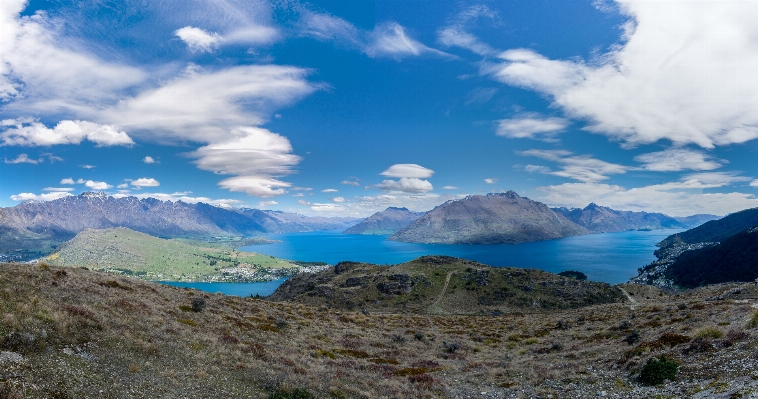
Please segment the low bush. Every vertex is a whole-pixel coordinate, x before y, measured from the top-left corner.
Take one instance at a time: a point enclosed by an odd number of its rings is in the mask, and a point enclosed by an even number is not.
[[[297,388],[291,391],[286,391],[280,390],[273,393],[269,395],[268,399],[315,399],[315,396],[308,391],[303,389]]]
[[[206,301],[202,298],[194,298],[192,301],[192,310],[195,312],[202,312],[202,311],[206,306]]]
[[[747,324],[747,327],[750,328],[758,328],[758,310],[754,311],[750,319]]]
[[[724,335],[723,331],[715,327],[707,327],[698,331],[696,335],[697,338],[704,338],[719,339],[723,337]]]
[[[678,372],[679,364],[673,360],[669,360],[665,355],[661,355],[658,359],[650,359],[643,367],[639,378],[642,383],[649,386],[663,384],[667,379],[672,381],[675,379]]]

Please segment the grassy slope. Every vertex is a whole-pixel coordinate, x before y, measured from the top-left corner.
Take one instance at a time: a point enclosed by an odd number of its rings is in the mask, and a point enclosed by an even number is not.
[[[686,292],[672,298],[649,286],[623,286],[637,301],[635,310],[627,303],[599,305],[558,312],[537,312],[499,316],[425,316],[321,310],[303,305],[215,295],[80,269],[0,263],[0,350],[21,353],[23,360],[0,362],[0,398],[130,398],[187,397],[266,398],[275,389],[304,388],[323,398],[458,397],[508,397],[595,397],[603,390],[610,398],[676,397],[707,398],[747,397],[747,392],[756,392],[758,334],[753,329],[727,347],[721,338],[701,346],[703,352],[687,351],[690,339],[714,330],[740,329],[754,309],[743,298],[756,298],[758,291],[747,285],[722,285]],[[645,360],[665,354],[682,364],[678,383],[656,388],[643,388],[634,380]],[[188,310],[191,300],[203,296],[208,306],[200,314]],[[631,346],[622,340],[633,330],[639,331],[641,341]],[[444,349],[443,342],[459,344],[454,354]],[[680,334],[677,340],[662,338],[664,332]],[[705,301],[714,295],[726,296],[725,300]],[[17,339],[22,334],[35,340]]]
[[[80,266],[97,269],[125,269],[134,273],[147,272],[145,278],[159,280],[169,280],[181,278],[190,279],[194,277],[218,275],[220,269],[237,266],[257,266],[268,269],[298,267],[288,261],[261,254],[237,251],[228,246],[203,243],[192,243],[187,240],[171,240],[161,239],[125,228],[120,227],[111,229],[97,230],[89,229],[79,233],[76,237],[60,247],[56,252],[47,257],[46,261],[54,265],[67,266]]]
[[[296,276],[284,283],[270,299],[277,300],[290,300],[314,306],[328,306],[345,309],[365,309],[372,311],[426,314],[490,314],[497,312],[521,311],[532,308],[541,309],[568,309],[593,304],[620,302],[625,298],[622,292],[606,283],[579,281],[535,269],[495,268],[472,261],[442,256],[426,256],[406,263],[389,267],[358,263],[344,262],[337,266],[346,269],[337,275],[334,268],[314,274]],[[404,274],[417,281],[408,293],[386,295],[377,288],[381,284],[393,284],[392,275]],[[486,285],[478,286],[476,280],[477,273],[486,273]],[[446,287],[444,282],[450,276]]]

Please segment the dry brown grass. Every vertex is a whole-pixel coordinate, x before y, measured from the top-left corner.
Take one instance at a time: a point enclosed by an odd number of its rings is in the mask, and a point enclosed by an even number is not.
[[[756,349],[758,335],[752,330],[742,330],[754,312],[750,304],[741,300],[703,301],[729,286],[694,291],[677,296],[640,295],[637,310],[620,303],[554,312],[516,312],[500,316],[381,314],[339,311],[294,304],[208,294],[83,270],[3,264],[0,268],[0,348],[24,354],[22,363],[0,363],[0,391],[7,397],[98,397],[154,397],[177,396],[266,398],[273,390],[303,388],[321,397],[372,398],[473,396],[485,391],[507,397],[521,392],[527,396],[582,397],[581,392],[613,391],[623,397],[639,397],[635,375],[648,358],[665,354],[683,364],[680,379],[686,392],[716,379],[727,383],[751,370],[727,371],[713,367],[713,363],[739,360]],[[700,333],[727,321],[732,329],[720,338]],[[208,306],[201,312],[191,312],[192,299],[202,297]],[[634,330],[639,331],[640,341],[630,346],[624,339]]]

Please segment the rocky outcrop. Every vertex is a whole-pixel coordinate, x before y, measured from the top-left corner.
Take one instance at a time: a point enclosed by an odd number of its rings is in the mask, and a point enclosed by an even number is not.
[[[483,196],[470,196],[460,200],[448,202],[435,208],[389,238],[398,241],[424,243],[453,244],[511,244],[552,239],[587,234],[589,230],[569,220],[561,214],[554,212],[544,204],[521,196],[512,191],[504,193],[490,194]]]

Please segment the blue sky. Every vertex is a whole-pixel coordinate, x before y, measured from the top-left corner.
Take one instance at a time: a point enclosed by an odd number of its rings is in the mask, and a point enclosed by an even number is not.
[[[12,206],[24,200],[48,200],[87,191],[192,202],[202,201],[225,207],[252,207],[328,216],[364,216],[393,205],[421,211],[466,195],[511,190],[553,206],[584,207],[591,201],[617,209],[657,211],[679,216],[700,213],[723,214],[757,206],[758,70],[758,3],[732,1],[375,1],[169,1],[146,5],[142,2],[6,1],[0,7],[0,206]]]

